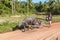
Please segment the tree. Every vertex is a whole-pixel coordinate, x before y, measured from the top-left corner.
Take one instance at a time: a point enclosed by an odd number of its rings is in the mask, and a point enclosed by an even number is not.
[[[20,2],[20,12],[23,13],[27,13],[27,3],[25,1],[21,1],[23,2]]]
[[[43,9],[43,5],[41,1],[36,5],[35,9],[36,7],[37,12],[42,12]]]
[[[49,0],[49,9],[48,7],[47,12],[50,12],[48,13],[52,14],[54,6],[54,4],[55,0]]]
[[[32,0],[27,0],[27,13],[29,14],[31,6],[32,6]]]
[[[12,3],[12,14],[14,14],[13,2],[13,0],[11,1]]]
[[[54,14],[58,15],[56,14],[60,14],[60,1],[58,0],[56,0],[55,3],[54,8],[54,12],[53,10]]]

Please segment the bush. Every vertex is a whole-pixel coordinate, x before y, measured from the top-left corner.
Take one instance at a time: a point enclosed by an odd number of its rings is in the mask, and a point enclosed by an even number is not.
[[[12,31],[13,30],[13,26],[14,27],[18,24],[15,22],[11,22],[5,21],[7,22],[0,23],[0,33]]]

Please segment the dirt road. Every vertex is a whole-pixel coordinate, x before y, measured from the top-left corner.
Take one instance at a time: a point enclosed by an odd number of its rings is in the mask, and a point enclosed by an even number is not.
[[[37,29],[31,30],[24,32],[20,32],[22,31],[18,30],[11,32],[0,34],[0,40],[60,40],[60,22],[58,23],[53,23],[51,27],[50,28],[46,27],[41,28]]]

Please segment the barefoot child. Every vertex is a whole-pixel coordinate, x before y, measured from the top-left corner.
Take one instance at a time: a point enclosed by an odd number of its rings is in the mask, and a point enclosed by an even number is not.
[[[52,22],[52,17],[51,13],[49,14],[47,14],[46,16],[46,20],[48,23],[50,27]]]

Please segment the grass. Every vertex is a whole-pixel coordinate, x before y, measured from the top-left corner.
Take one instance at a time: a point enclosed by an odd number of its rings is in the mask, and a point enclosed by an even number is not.
[[[52,21],[53,23],[58,22],[60,22],[60,15],[55,15],[53,16],[52,17]],[[37,18],[40,18],[45,19],[41,21],[46,22],[45,18],[46,20],[46,16],[44,15],[38,15]]]
[[[55,23],[56,22],[60,22],[60,15],[56,15],[54,16],[53,17],[52,22]]]
[[[15,22],[9,22],[8,21],[0,23],[0,33],[12,31],[14,29],[11,29],[17,25],[17,23]]]
[[[19,15],[19,17],[15,17],[15,14],[14,16],[6,17],[0,17],[0,19],[6,20],[1,22],[0,23],[0,33],[8,32],[13,30],[13,27],[17,27],[15,26],[17,25],[19,20],[21,20],[25,18],[25,15]],[[26,15],[28,16],[26,17],[31,16],[38,18],[41,18],[41,20],[44,24],[46,21],[45,20],[46,16],[42,15],[36,15],[32,14],[34,15]],[[54,22],[60,22],[60,15],[56,15],[54,16],[53,17],[53,18],[52,22],[56,23]]]

